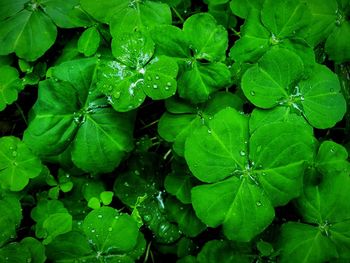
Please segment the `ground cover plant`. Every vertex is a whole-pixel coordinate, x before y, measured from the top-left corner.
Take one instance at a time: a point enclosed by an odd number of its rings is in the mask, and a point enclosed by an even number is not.
[[[0,262],[18,263],[69,262],[158,262],[203,263],[303,262],[307,263],[350,262],[350,166],[348,155],[350,148],[350,0],[209,0],[199,1],[177,0],[13,0],[0,0]]]

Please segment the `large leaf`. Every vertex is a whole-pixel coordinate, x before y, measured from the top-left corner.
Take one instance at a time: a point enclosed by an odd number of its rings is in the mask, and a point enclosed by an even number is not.
[[[33,117],[24,135],[24,140],[39,156],[48,157],[59,154],[70,147],[73,162],[80,168],[95,173],[111,171],[118,165],[127,152],[131,151],[133,147],[132,140],[133,114],[121,114],[114,111],[108,104],[107,100],[96,88],[96,72],[98,65],[96,58],[71,61],[62,64],[53,69],[53,78],[41,82],[39,86],[39,98],[33,108]]]
[[[344,97],[340,92],[340,86],[339,81],[336,76],[327,67],[315,64],[310,72],[305,72],[302,61],[295,53],[285,49],[275,49],[266,53],[259,61],[259,62],[245,72],[242,78],[242,89],[249,100],[256,106],[266,109],[272,108],[280,105],[285,107],[289,107],[304,115],[310,124],[317,128],[326,128],[334,126],[337,122],[341,120],[346,110],[346,105]],[[302,75],[307,75],[302,80]]]
[[[316,65],[309,78],[300,82],[299,84],[301,96],[301,104],[303,108],[303,112],[309,123],[318,128],[326,128],[334,126],[339,121],[342,119],[346,110],[346,103],[341,91],[338,77],[325,66]]]
[[[29,179],[37,177],[41,172],[43,168],[40,159],[31,152],[31,151],[19,138],[11,136],[0,138],[0,184],[2,189],[14,191],[20,191],[29,183]]]
[[[137,225],[133,218],[125,214],[121,214],[116,210],[110,207],[104,207],[90,212],[84,220],[83,225],[83,229],[85,234],[97,251],[103,253],[115,251],[115,252],[124,253],[130,251],[136,246],[139,233]]]
[[[195,103],[200,103],[204,102],[208,99],[210,95],[221,88],[228,86],[230,82],[231,75],[226,65],[220,62],[216,62],[208,64],[195,61],[190,64],[186,66],[186,70],[180,73],[179,80],[178,79],[179,87],[178,91],[181,98],[189,99]]]
[[[1,9],[0,10],[0,20],[3,20],[11,16],[12,16],[23,9],[27,0],[16,0],[12,1],[2,0],[0,2]]]
[[[263,5],[263,8],[261,12],[261,18],[263,23],[274,36],[278,39],[298,33],[297,31],[307,25],[311,22],[311,16],[306,2],[299,0],[289,0],[285,1],[279,0],[266,0]]]
[[[282,230],[280,244],[282,248],[281,251],[281,262],[286,263],[297,262],[295,261],[302,262],[315,263],[326,262],[332,258],[336,257],[337,253],[335,247],[326,236],[322,235],[319,230],[315,227],[308,225],[292,222],[290,222],[283,225]]]
[[[35,60],[41,56],[52,46],[55,41],[57,33],[56,27],[48,16],[39,10],[29,11],[26,8],[15,15],[7,19],[0,22],[0,55],[6,55],[10,53],[15,52],[18,57],[31,61]]]
[[[274,216],[273,206],[283,205],[300,194],[304,164],[313,157],[314,140],[309,128],[288,122],[274,123],[267,124],[255,130],[253,134],[249,134],[249,119],[232,109],[228,108],[219,112],[208,122],[207,126],[198,127],[187,139],[185,147],[185,157],[191,171],[199,179],[204,182],[213,183],[194,187],[192,191],[192,200],[197,216],[209,226],[216,227],[222,223],[226,237],[231,239],[243,241],[248,241],[258,234],[270,224]]]
[[[210,15],[206,13],[199,13],[188,18],[183,25],[183,31],[185,36],[191,44],[191,48],[195,54],[195,58],[200,59],[205,59],[209,61],[222,61],[225,57],[225,53],[228,46],[228,39],[227,32],[223,26],[217,24],[216,20]]]
[[[17,100],[18,92],[21,90],[22,86],[19,79],[19,75],[16,69],[10,66],[5,65],[0,67],[0,111],[1,111],[8,105],[12,103]]]
[[[325,45],[325,49],[331,59],[338,63],[348,62],[350,59],[350,49],[347,40],[350,36],[350,22],[346,20],[344,21],[343,22],[344,18],[340,18],[343,20],[339,22],[339,27],[336,27],[333,31],[329,36],[327,40]]]
[[[168,5],[164,3],[152,1],[136,1],[127,5],[121,6],[114,10],[114,11],[110,21],[110,30],[113,37],[117,37],[119,35],[126,32],[130,33],[136,31],[141,31],[145,32],[150,30],[152,27],[165,24],[171,24],[172,20],[171,13],[170,9]]]

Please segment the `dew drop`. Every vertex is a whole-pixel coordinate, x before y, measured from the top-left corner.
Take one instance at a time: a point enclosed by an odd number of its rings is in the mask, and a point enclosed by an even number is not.
[[[160,78],[157,74],[155,77],[156,80],[159,80]]]
[[[169,90],[169,87],[167,86],[166,85],[165,90]]]
[[[95,229],[92,229],[91,232],[94,233],[95,233]]]
[[[100,213],[97,217],[100,219],[103,217]]]
[[[254,91],[250,91],[250,95],[253,96],[255,96],[255,92]]]
[[[304,96],[301,96],[300,99],[302,101],[304,101],[305,100]]]
[[[262,206],[262,203],[259,201],[257,201],[256,204],[258,207]]]
[[[208,129],[208,134],[211,134],[212,133],[211,129]]]
[[[151,81],[152,79],[149,75],[147,78],[148,81]]]
[[[333,154],[335,151],[335,149],[333,148],[330,150]]]
[[[241,156],[245,156],[246,155],[245,151],[241,150],[240,153]]]
[[[108,230],[110,232],[113,230],[112,227],[109,227]]]
[[[145,215],[144,217],[144,221],[148,222],[151,221],[152,218],[151,215]]]
[[[17,151],[13,151],[12,154],[13,157],[16,157],[17,155]]]
[[[169,87],[173,86],[172,85],[172,83],[171,82],[167,82],[166,86],[167,85]]]
[[[155,83],[153,86],[154,89],[157,89],[158,87],[157,83],[156,85]]]

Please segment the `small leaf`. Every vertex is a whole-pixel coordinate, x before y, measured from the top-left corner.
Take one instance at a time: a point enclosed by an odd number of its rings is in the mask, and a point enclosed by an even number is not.
[[[28,183],[29,179],[37,177],[41,172],[43,168],[40,159],[35,156],[26,145],[21,140],[16,137],[10,136],[0,138],[0,184],[3,189],[7,189],[13,191],[19,191],[23,189]]]
[[[44,238],[43,243],[48,244],[57,236],[69,232],[72,228],[72,217],[64,206],[63,203],[57,200],[40,200],[37,205],[31,212],[31,216],[36,223],[35,228],[35,233],[38,238]]]
[[[17,100],[18,92],[22,89],[21,84],[19,79],[19,75],[16,69],[12,67],[6,65],[4,66],[0,66],[0,111],[4,110],[6,106],[12,103]]]
[[[112,201],[114,193],[110,191],[103,191],[102,193],[101,191],[100,198],[101,200],[104,205],[109,205]]]
[[[96,27],[90,27],[83,32],[78,41],[78,50],[86,56],[90,56],[96,53],[97,50],[100,44],[100,35]]]

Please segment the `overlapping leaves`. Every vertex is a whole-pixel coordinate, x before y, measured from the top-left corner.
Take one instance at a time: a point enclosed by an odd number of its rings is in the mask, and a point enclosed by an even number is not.
[[[266,109],[270,109],[279,106],[293,108],[305,117],[311,125],[317,128],[328,128],[333,126],[342,119],[346,111],[346,105],[345,100],[341,92],[339,81],[336,75],[325,66],[315,64],[310,72],[306,72],[303,61],[295,53],[285,49],[278,48],[268,52],[253,66],[246,71],[242,78],[242,88],[247,98],[256,106]]]
[[[350,181],[349,177],[350,165],[347,159],[348,156],[346,150],[341,146],[333,142],[326,141],[321,144],[315,163],[316,171],[320,177],[321,183],[305,186],[303,194],[297,201],[297,206],[302,218],[302,222],[289,222],[283,225],[281,237],[279,244],[282,250],[281,257],[281,262],[294,262],[295,260],[306,262],[324,262],[334,259],[338,259],[346,261],[350,260],[350,236],[349,232],[350,226],[350,206],[347,197],[347,195],[350,190]]]
[[[67,150],[70,154],[75,165],[84,170],[95,173],[112,171],[133,147],[132,137],[133,113],[119,114],[110,107],[105,96],[98,91],[96,85],[96,70],[98,63],[97,58],[92,58],[66,62],[52,69],[53,77],[39,83],[39,98],[32,110],[32,118],[27,129],[24,134],[24,140],[36,153],[45,158],[57,155]]]
[[[288,122],[278,122],[265,125],[257,129],[250,135],[249,130],[249,118],[232,109],[228,108],[217,113],[207,126],[200,127],[188,137],[185,147],[185,157],[191,171],[198,179],[209,184],[198,185],[192,189],[192,202],[197,215],[202,221],[212,227],[223,225],[223,230],[226,236],[230,239],[242,241],[249,241],[267,227],[272,221],[274,217],[274,206],[284,205],[290,200],[300,194],[305,163],[313,158],[314,139],[309,129],[304,126]]]
[[[132,110],[140,106],[146,98],[146,95],[155,100],[165,99],[175,94],[177,85],[175,78],[176,78],[178,70],[177,64],[172,58],[164,56],[154,56],[154,44],[151,38],[139,32],[120,35],[122,42],[116,41],[114,37],[112,44],[112,52],[116,60],[109,60],[103,61],[97,73],[98,86],[101,91],[108,96],[109,102],[115,110],[123,112]]]
[[[229,69],[223,62],[225,59],[225,54],[228,44],[227,32],[222,26],[217,24],[216,20],[210,14],[200,13],[190,17],[184,22],[182,30],[174,26],[162,26],[155,28],[151,31],[151,35],[156,44],[156,47],[159,54],[164,54],[168,56],[176,58],[180,67],[178,79],[178,92],[181,97],[189,100],[194,103],[200,103],[206,101],[212,93],[229,85],[231,78]]]

